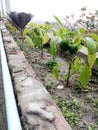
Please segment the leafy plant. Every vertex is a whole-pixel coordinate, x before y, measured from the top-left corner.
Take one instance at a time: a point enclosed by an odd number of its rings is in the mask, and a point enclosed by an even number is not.
[[[57,65],[53,67],[52,72],[53,75],[57,80],[59,76],[59,64],[57,64]]]
[[[73,99],[72,102],[72,108],[75,109],[81,109],[79,108],[83,107],[84,104],[82,104],[84,103],[76,99]]]
[[[11,32],[12,34],[16,34],[17,28],[13,25],[11,25],[13,24],[9,21],[7,25],[7,26]]]
[[[68,73],[64,75],[64,77],[66,81],[66,85],[69,86],[70,79],[72,75],[76,74],[80,75],[78,74],[81,73],[81,69],[83,68],[84,62],[80,57],[74,56],[76,57],[71,56],[68,63],[69,67],[68,68]]]
[[[55,60],[51,59],[47,62],[47,66],[51,69],[52,69],[59,63]]]
[[[96,50],[97,52],[96,44],[93,39],[89,38],[86,38],[86,42],[88,53],[88,65],[85,64],[80,75],[80,81],[85,88],[89,82],[90,78],[92,74],[92,68],[96,60]]]
[[[91,69],[89,68],[90,67],[85,64],[80,75],[80,82],[82,83],[83,87],[86,87],[89,82],[89,80],[91,76]]]
[[[86,33],[87,33],[85,28],[80,28],[79,30],[79,34],[71,30],[65,28],[62,23],[58,17],[55,17],[55,20],[56,18],[58,24],[60,25],[60,29],[59,29],[57,34],[56,32],[57,37],[60,37],[62,39],[59,45],[60,49],[62,53],[67,52],[69,52],[69,60],[68,65],[69,65],[68,69],[68,73],[64,75],[64,77],[67,83],[67,86],[69,86],[69,81],[71,76],[76,73],[79,75],[80,73],[80,78],[79,78],[81,85],[82,83],[83,88],[86,88],[92,74],[92,68],[96,60],[97,45],[95,41],[93,41],[96,40],[98,41],[98,40],[97,36],[93,34],[90,34],[88,35],[94,38],[94,40],[89,37],[86,37]],[[88,59],[88,63],[86,64],[84,60],[82,60],[84,59],[77,56],[78,52],[82,47],[82,46],[86,46],[88,53],[87,57]],[[59,68],[60,67],[56,66],[54,68],[55,71],[52,71],[57,73],[56,74],[56,78],[57,78],[59,74],[57,74]],[[54,50],[53,50],[52,54],[56,54]],[[54,45],[56,45],[55,43]],[[54,74],[55,77],[55,73]]]
[[[60,43],[59,42],[59,47],[62,53],[66,52],[68,51],[70,56],[69,61],[68,74],[64,74],[66,75],[64,76],[67,82],[67,86],[69,86],[69,80],[71,76],[72,65],[76,58],[75,55],[77,54],[78,50],[78,48],[81,44],[81,40],[78,41],[80,42],[76,42],[76,38],[77,34],[74,32],[70,30],[65,28],[59,18],[55,16],[54,18],[55,18],[60,26],[60,29],[58,30],[57,37],[60,37],[62,39]],[[56,74],[60,71],[58,71],[59,67],[57,66],[55,66],[53,70],[53,75],[56,76],[57,79],[59,74]],[[57,52],[55,48],[57,47],[55,47],[53,48],[52,46],[53,50],[52,48],[52,53],[50,54],[54,55],[53,54],[57,55],[58,54],[54,52]],[[52,45],[56,46],[56,44],[57,43],[53,42],[54,44]]]
[[[52,59],[55,60],[58,52],[59,45],[60,39],[58,37],[54,37],[54,38],[50,40],[50,54],[52,55]]]
[[[89,124],[85,123],[87,127],[87,130],[97,130],[97,126],[94,124]]]
[[[28,45],[33,49],[35,45],[34,44],[32,40],[29,36],[26,35],[25,38]]]
[[[68,51],[70,42],[70,40],[65,40],[63,39],[60,43],[60,47],[61,51]]]
[[[48,31],[50,27],[48,29],[48,25],[45,29],[45,26],[42,26],[42,24],[37,25],[39,24],[30,23],[29,27],[24,30],[24,37],[29,37],[30,41],[32,41],[32,44],[34,44],[34,46],[40,48],[41,52],[41,57],[43,57],[43,49],[45,44],[47,44],[50,38],[48,32]]]
[[[56,100],[57,104],[61,109],[62,112],[64,116],[71,126],[78,125],[78,124],[80,120],[80,118],[78,114],[78,110],[80,110],[83,106],[83,102],[80,101],[76,99],[71,100],[73,101],[66,100],[68,99],[61,97],[63,98],[59,98],[61,99]]]
[[[98,67],[98,58],[96,58],[96,64]]]
[[[58,79],[59,75],[59,68],[65,65],[64,64],[64,63],[59,64],[58,62],[57,65],[54,66],[52,70],[52,73],[55,78]]]
[[[97,109],[98,107],[98,97],[94,102],[94,105]]]
[[[76,67],[77,69],[77,67],[81,69],[78,69],[78,71],[80,74],[80,79],[79,79],[81,84],[83,85],[83,88],[86,88],[88,83],[89,83],[90,78],[92,74],[92,68],[96,60],[96,50],[97,52],[96,44],[93,39],[89,38],[86,38],[86,44],[88,52],[88,56],[87,54],[88,60],[88,65],[85,64],[87,63],[83,63],[83,61],[84,60],[80,60],[81,59],[75,56],[75,57],[73,57],[74,55],[72,54],[77,54],[78,48],[79,47],[74,45],[70,46],[69,47],[69,51],[71,55],[70,57],[69,64],[68,74],[66,79],[67,81],[67,87],[69,83],[69,79],[72,74],[71,70],[72,72],[72,65],[73,67],[76,59],[76,62],[78,58],[79,59],[80,61],[78,62],[82,61],[81,62],[81,64],[78,64]],[[74,68],[75,70],[75,66]]]
[[[60,43],[60,45],[59,45],[62,52],[64,52],[69,51],[70,55],[69,53],[70,56],[69,61],[68,65],[69,63],[68,72],[68,73],[63,76],[65,77],[67,84],[68,87],[69,85],[69,81],[70,77],[75,73],[76,70],[77,73],[80,72],[81,67],[82,65],[82,61],[80,57],[79,59],[76,55],[78,51],[78,46],[77,46],[72,43],[73,42],[69,40],[65,40],[63,39]],[[53,70],[56,70],[54,71],[52,72],[56,72],[55,71],[57,72],[56,73],[60,71],[57,71],[59,69],[58,65],[57,67],[56,65]],[[55,73],[52,74],[55,76]]]
[[[59,18],[56,16],[54,16],[54,17],[60,26],[61,27],[63,27],[63,25]]]
[[[43,52],[44,44],[47,44],[49,40],[49,36],[48,33],[44,32],[43,30],[39,28],[38,31],[39,31],[39,35],[38,36],[35,32],[34,37],[34,39],[36,44],[41,50],[41,57],[43,57]]]

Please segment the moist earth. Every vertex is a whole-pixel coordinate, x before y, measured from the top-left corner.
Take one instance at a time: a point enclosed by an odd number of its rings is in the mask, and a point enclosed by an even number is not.
[[[73,130],[98,130],[98,83],[97,79],[98,73],[94,73],[90,80],[90,82],[87,89],[83,90],[81,88],[78,83],[78,75],[75,75],[70,78],[70,82],[69,87],[66,86],[66,82],[63,77],[63,74],[68,72],[68,54],[61,56],[61,53],[57,58],[57,59],[59,62],[60,63],[64,63],[64,66],[60,67],[59,77],[58,80],[54,77],[53,76],[51,71],[53,71],[47,66],[47,62],[52,58],[49,53],[49,49],[47,48],[44,49],[44,52],[43,59],[40,54],[40,50],[38,48],[32,49],[28,46],[24,44],[24,47],[22,48],[24,52],[24,54],[26,58],[31,65],[36,74],[49,92],[56,101],[58,105],[62,98],[65,99],[70,102],[75,99],[83,104],[81,108],[77,109],[76,107],[77,114],[79,119],[78,123],[74,124],[70,123],[70,119],[66,118],[66,119],[69,123],[71,126]],[[65,88],[59,90],[58,86],[61,85]],[[70,105],[70,110],[73,109]],[[74,118],[73,120],[75,120]]]

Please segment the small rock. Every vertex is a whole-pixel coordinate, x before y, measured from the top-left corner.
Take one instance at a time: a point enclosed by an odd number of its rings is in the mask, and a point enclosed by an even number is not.
[[[57,88],[58,89],[62,90],[64,87],[63,85],[58,85]]]

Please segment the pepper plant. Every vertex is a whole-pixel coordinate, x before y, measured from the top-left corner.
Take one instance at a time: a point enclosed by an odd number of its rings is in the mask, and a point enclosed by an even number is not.
[[[80,81],[84,87],[87,86],[88,82],[89,83],[90,78],[92,75],[92,69],[96,61],[97,46],[98,46],[97,44],[98,40],[98,36],[97,35],[93,33],[88,33],[88,35],[85,28],[84,31],[81,31],[82,34],[87,36],[85,36],[85,43],[86,41],[85,46],[87,49],[87,61],[88,59],[87,64],[85,64],[80,75]]]
[[[52,69],[52,68],[58,64],[57,60],[56,59],[58,52],[59,45],[60,39],[57,37],[55,37],[51,39],[50,42],[50,53],[52,57],[52,59],[50,59],[47,63],[48,67]]]
[[[78,43],[78,45],[75,44],[75,40],[73,41],[72,41],[68,39],[65,40],[63,39],[60,44],[60,46],[62,53],[64,52],[68,52],[69,54],[68,70],[68,73],[66,74],[64,74],[64,78],[66,81],[66,85],[69,86],[69,83],[70,77],[76,73],[80,73],[82,67],[84,63],[82,59],[79,57],[77,55],[79,48],[81,45],[81,43]]]
[[[89,82],[90,78],[92,74],[92,68],[96,60],[96,54],[97,50],[96,43],[92,38],[88,37],[87,38],[86,31],[84,28],[80,28],[79,33],[74,32],[71,30],[66,31],[67,29],[62,26],[61,26],[60,30],[59,29],[57,35],[60,34],[59,36],[61,36],[62,40],[60,43],[60,48],[62,53],[64,52],[68,52],[69,54],[68,71],[68,73],[63,75],[65,76],[64,77],[66,81],[67,86],[69,86],[70,77],[74,74],[76,73],[80,75],[79,78],[79,83],[81,83],[84,89],[85,88],[86,88]],[[81,46],[85,46],[87,49],[88,54],[87,55],[88,62],[86,63],[84,59],[78,56],[78,54],[79,50],[83,47]],[[58,72],[59,67],[57,66],[56,65],[53,69],[53,74],[57,79],[59,74],[58,75],[59,70]],[[61,21],[56,18],[58,20],[56,21],[60,23],[60,25],[62,25],[61,22]],[[92,36],[91,34],[90,36]],[[64,31],[61,31],[62,30]]]
[[[61,38],[57,36],[56,38],[56,36],[50,40],[50,53],[52,57],[52,59],[47,62],[48,67],[52,69],[52,73],[57,79],[59,76],[58,72],[59,74],[59,67],[64,66],[64,63],[58,63],[57,59],[56,59],[59,51],[59,47],[61,40]]]

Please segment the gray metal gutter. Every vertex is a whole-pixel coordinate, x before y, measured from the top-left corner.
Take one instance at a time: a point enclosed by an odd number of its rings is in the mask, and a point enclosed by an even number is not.
[[[13,87],[12,83],[11,78],[8,67],[7,60],[4,48],[3,43],[1,32],[0,30],[0,45],[1,61],[2,70],[3,82],[4,89],[5,101],[6,108],[7,120],[8,130],[22,130],[21,124],[20,121],[18,112],[15,98],[14,94]]]

